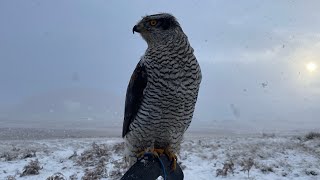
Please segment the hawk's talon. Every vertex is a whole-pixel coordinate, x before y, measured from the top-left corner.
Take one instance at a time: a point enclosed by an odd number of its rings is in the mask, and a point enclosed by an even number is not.
[[[171,172],[175,171],[177,162],[177,160],[175,157],[172,162],[171,168]]]
[[[177,161],[177,157],[174,153],[169,150],[169,148],[166,148],[164,154],[167,155],[167,156],[172,163],[171,164],[171,171],[174,171],[176,168]]]

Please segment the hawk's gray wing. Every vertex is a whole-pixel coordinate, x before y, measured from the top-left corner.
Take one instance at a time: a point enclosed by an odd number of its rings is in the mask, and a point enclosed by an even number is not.
[[[129,127],[131,123],[134,119],[140,107],[143,97],[143,92],[147,84],[147,73],[144,66],[143,66],[141,62],[139,62],[134,71],[131,77],[129,84],[127,88],[125,104],[125,109],[123,126],[122,137],[124,137],[129,131]]]

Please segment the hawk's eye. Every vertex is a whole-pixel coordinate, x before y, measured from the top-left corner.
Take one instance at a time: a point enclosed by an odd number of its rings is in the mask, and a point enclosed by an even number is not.
[[[155,20],[150,20],[149,23],[151,26],[155,26],[157,23],[157,21]]]

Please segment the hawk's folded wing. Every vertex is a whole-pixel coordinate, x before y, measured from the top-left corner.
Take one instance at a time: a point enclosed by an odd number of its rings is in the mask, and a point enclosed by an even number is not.
[[[145,68],[141,62],[139,62],[134,71],[131,77],[129,84],[127,88],[125,104],[125,109],[123,126],[122,137],[124,137],[129,131],[129,127],[132,122],[137,114],[138,111],[140,107],[143,97],[143,92],[147,84],[147,73],[145,69]]]

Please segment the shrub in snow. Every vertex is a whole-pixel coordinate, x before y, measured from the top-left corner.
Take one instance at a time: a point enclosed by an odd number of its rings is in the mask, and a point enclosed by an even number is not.
[[[78,157],[77,164],[87,167],[92,166],[96,166],[101,159],[105,160],[109,159],[109,158],[111,154],[106,144],[103,144],[99,145],[94,142],[91,149],[85,151]]]
[[[262,133],[262,137],[265,138],[275,138],[276,135],[273,133]]]
[[[228,171],[229,172],[233,174],[234,172],[234,163],[231,161],[226,161],[224,164],[223,169],[217,169],[216,172],[216,177],[221,176],[227,176]]]
[[[107,176],[107,171],[103,160],[101,160],[98,165],[94,168],[90,170],[88,169],[86,169],[84,176],[80,179],[84,180],[94,180],[98,179],[97,180],[102,178],[106,178]]]
[[[19,176],[21,177],[29,175],[37,175],[39,174],[39,170],[42,169],[39,164],[39,162],[37,158],[35,161],[31,160],[28,165],[25,166],[23,170],[23,173]]]
[[[249,159],[244,159],[240,164],[240,165],[242,168],[241,172],[242,171],[246,172],[247,170],[248,176],[249,179],[249,173],[251,169],[254,164],[254,162],[252,158],[247,158]]]
[[[58,172],[54,174],[46,179],[47,180],[67,180],[67,179],[62,173]]]
[[[125,148],[124,147],[124,142],[116,144],[112,147],[112,151],[118,153],[122,153],[123,152]]]
[[[94,142],[89,149],[84,151],[81,155],[77,155],[75,151],[71,157],[70,155],[69,159],[75,160],[77,164],[86,168],[84,176],[80,179],[84,180],[88,180],[105,178],[120,179],[125,172],[126,168],[126,164],[123,161],[123,159],[117,160],[111,162],[107,162],[112,158],[112,155],[120,153],[122,154],[124,149],[124,143],[122,142],[116,144],[111,147],[106,144],[98,144]],[[110,168],[110,163],[111,165],[112,168]],[[108,165],[108,170],[107,168]]]
[[[72,155],[67,159],[74,159],[78,156],[76,151],[74,151],[73,155]]]
[[[15,177],[10,175],[11,176],[7,176],[6,179],[7,180],[16,180],[16,178]]]
[[[36,151],[34,150],[27,149],[24,153],[23,151],[22,159],[31,158],[32,157],[36,157]]]
[[[309,175],[316,176],[319,174],[315,171],[313,170],[305,170],[306,175],[307,175],[311,176]]]
[[[18,158],[18,154],[17,153],[13,153],[5,152],[1,155],[0,156],[0,160],[3,159],[5,161],[12,161],[17,159]]]
[[[74,174],[68,177],[70,178],[68,179],[73,180],[78,180],[78,178],[77,174]]]
[[[305,134],[305,139],[308,140],[318,139],[319,138],[320,140],[320,133],[316,132],[312,132],[308,133],[306,136]]]
[[[23,149],[17,148],[14,146],[11,150],[7,152],[3,152],[0,156],[0,160],[9,161],[11,161],[19,159],[24,159],[34,157],[36,157],[36,152],[35,150],[27,149]]]
[[[257,163],[256,168],[261,170],[262,173],[266,174],[270,172],[274,172],[273,167],[268,165],[262,164],[258,165]]]

